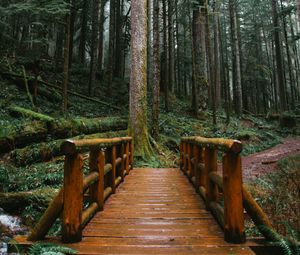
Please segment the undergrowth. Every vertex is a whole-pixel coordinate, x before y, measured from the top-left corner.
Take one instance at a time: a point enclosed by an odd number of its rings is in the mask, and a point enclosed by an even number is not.
[[[278,171],[266,175],[256,180],[249,186],[251,192],[269,217],[276,231],[284,236],[288,236],[295,240],[300,241],[300,164],[300,153],[299,155],[278,161]],[[253,229],[250,228],[249,233],[254,234]]]

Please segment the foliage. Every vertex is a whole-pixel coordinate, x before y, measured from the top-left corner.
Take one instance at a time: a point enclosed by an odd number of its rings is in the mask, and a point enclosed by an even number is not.
[[[250,187],[252,193],[263,208],[266,213],[270,218],[276,230],[281,234],[292,238],[299,241],[300,239],[300,224],[299,220],[300,200],[300,195],[299,191],[300,183],[300,155],[282,160],[278,163],[278,172],[268,174],[252,183]]]
[[[73,249],[67,247],[59,246],[56,245],[51,243],[37,243],[33,245],[32,245],[29,250],[29,255],[56,255],[73,254],[77,254],[77,251]]]

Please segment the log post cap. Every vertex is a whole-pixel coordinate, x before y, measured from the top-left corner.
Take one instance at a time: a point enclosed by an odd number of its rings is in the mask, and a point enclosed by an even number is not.
[[[67,140],[62,143],[60,148],[62,153],[64,154],[62,155],[72,155],[76,153],[77,151],[76,145],[73,140]]]
[[[92,139],[72,140],[67,140],[62,143],[60,148],[63,155],[72,155],[79,151],[86,150],[84,149],[96,148],[100,149],[106,147],[110,147],[114,145],[125,143],[132,141],[132,137],[118,137],[114,138],[106,138]]]
[[[209,147],[216,147],[226,152],[231,152],[237,154],[239,154],[242,150],[242,142],[237,140],[228,139],[220,138],[206,138],[204,137],[196,136],[194,137],[183,137],[181,140],[182,142],[196,144],[200,146]]]

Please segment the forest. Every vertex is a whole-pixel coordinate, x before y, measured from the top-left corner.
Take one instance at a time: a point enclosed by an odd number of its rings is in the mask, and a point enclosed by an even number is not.
[[[132,137],[132,142],[124,143],[117,152],[124,151],[131,167],[138,169],[149,168],[153,169],[182,168],[185,160],[180,157],[184,150],[183,137],[198,137],[240,140],[243,146],[241,153],[243,183],[268,217],[272,231],[259,227],[249,217],[245,217],[246,235],[255,238],[270,236],[273,253],[252,253],[257,254],[300,254],[300,62],[300,0],[70,0],[1,0],[0,9],[0,254],[8,254],[11,246],[21,254],[75,254],[77,250],[61,247],[56,244],[34,244],[25,250],[12,238],[19,235],[26,236],[35,226],[64,183],[65,154],[62,148],[66,140],[73,141],[116,141],[117,137]],[[48,236],[59,236],[64,227],[59,216],[49,231]],[[87,146],[82,149],[82,159],[90,159]],[[84,163],[82,167],[85,175],[92,163]],[[216,165],[222,165],[222,155],[217,154]]]

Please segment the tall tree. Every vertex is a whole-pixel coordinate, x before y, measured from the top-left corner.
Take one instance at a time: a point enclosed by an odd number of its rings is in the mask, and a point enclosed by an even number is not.
[[[68,97],[67,90],[68,92],[69,74],[69,63],[70,41],[71,31],[70,12],[69,10],[66,14],[65,21],[65,29],[64,48],[64,69],[63,67],[64,78],[62,90],[63,91],[62,95],[63,100],[62,104],[62,108],[63,112],[66,112],[68,103]]]
[[[103,59],[104,47],[103,49],[104,41],[104,31],[105,13],[105,6],[107,2],[107,0],[100,0],[100,10],[99,27],[99,38],[98,55],[98,67],[99,71],[102,71],[103,65]]]
[[[132,0],[131,5],[131,63],[130,86],[130,95],[129,106],[130,110],[129,131],[134,140],[134,145],[136,149],[136,154],[142,156],[148,156],[151,154],[149,140],[147,122],[147,0]]]
[[[82,5],[81,18],[80,22],[81,26],[80,35],[79,54],[80,63],[84,64],[85,62],[86,45],[87,35],[87,25],[88,19],[89,1],[91,0],[83,0]]]
[[[111,96],[112,94],[113,78],[115,63],[115,41],[116,33],[115,35],[116,29],[115,31],[116,25],[116,0],[110,0],[110,10],[109,29],[109,40],[108,59],[107,73],[108,89],[108,95]]]
[[[276,66],[278,83],[279,91],[280,111],[284,111],[287,110],[287,104],[285,87],[284,80],[282,57],[279,29],[279,25],[277,9],[277,0],[272,0],[272,13],[274,32],[275,53],[276,57]]]
[[[206,12],[204,6],[204,1],[200,0],[197,4],[194,4],[193,8],[192,31],[192,57],[193,73],[192,96],[192,107],[196,116],[198,115],[200,109],[202,112],[207,106],[207,86],[206,63],[206,38],[205,34],[206,28]]]
[[[168,41],[167,14],[167,0],[162,0],[163,12],[162,10],[163,26],[163,45],[162,64],[163,69],[161,69],[162,75],[163,91],[164,89],[165,109],[167,111],[169,111],[169,76],[168,53]]]
[[[243,105],[242,98],[242,87],[241,68],[240,47],[239,39],[238,26],[238,21],[237,10],[236,1],[234,0],[229,0],[230,24],[231,22],[231,40],[232,56],[232,60],[234,75],[233,74],[234,96],[234,101],[235,111],[238,116],[241,116],[242,112]]]
[[[175,69],[174,50],[174,33],[173,14],[173,0],[168,0],[168,42],[169,40],[168,47],[168,57],[169,63],[168,61],[169,69],[169,88],[174,94],[175,82]]]
[[[159,1],[157,0],[153,0],[153,93],[152,114],[152,134],[154,139],[157,139],[159,134],[159,109],[160,103],[159,99],[160,91],[160,42],[159,21]]]
[[[90,68],[89,87],[89,95],[93,94],[92,93],[92,90],[94,86],[96,76],[97,66],[97,54],[98,44],[99,36],[98,38],[99,20],[99,0],[93,0],[92,8],[92,34],[91,47],[91,51],[90,56],[91,54]]]

